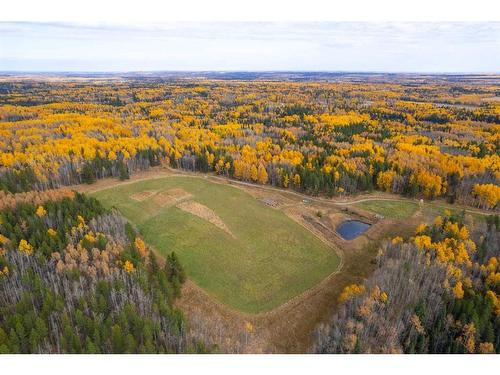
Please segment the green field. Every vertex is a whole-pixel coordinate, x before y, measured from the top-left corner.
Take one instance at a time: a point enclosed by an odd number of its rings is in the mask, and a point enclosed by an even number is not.
[[[387,200],[371,200],[357,203],[353,205],[365,210],[380,214],[389,219],[402,220],[410,217],[419,209],[419,205],[415,202],[394,200],[395,201]],[[436,216],[443,216],[446,210],[450,211],[453,215],[461,215],[462,209],[458,208],[451,208],[445,207],[429,202],[425,202],[422,210],[425,217],[429,218],[433,218]],[[468,212],[467,215],[476,223],[484,221],[486,216],[484,215]]]
[[[214,183],[205,179],[179,176],[147,180],[115,187],[91,193],[107,207],[115,207],[137,227],[147,243],[165,256],[173,250],[177,253],[190,278],[219,301],[242,312],[257,313],[271,310],[318,283],[339,267],[340,259],[335,252],[311,233],[280,211],[267,206],[243,191],[231,186]],[[131,195],[144,191],[166,191],[174,188],[181,189],[191,194],[193,200],[206,206],[215,212],[231,231],[232,236],[208,221],[177,208],[175,204],[161,208],[150,198],[140,202],[132,199]]]
[[[435,205],[428,204],[424,206],[424,214],[431,217],[440,216],[445,216],[445,211],[449,211],[452,215],[462,215],[463,209],[457,208],[452,208]],[[466,212],[466,217],[468,217],[472,220],[474,224],[478,224],[482,222],[486,219],[487,215],[482,215],[478,213]]]
[[[373,200],[366,201],[353,204],[355,206],[365,210],[374,212],[384,216],[385,218],[400,220],[405,219],[411,216],[416,212],[418,208],[418,204],[414,202],[407,201]]]

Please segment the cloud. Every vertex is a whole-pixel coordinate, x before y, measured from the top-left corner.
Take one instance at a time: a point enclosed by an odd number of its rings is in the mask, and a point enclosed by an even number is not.
[[[57,23],[0,22],[0,70],[64,71],[194,70],[299,70],[394,71],[475,72],[498,71],[500,64],[500,23],[386,23],[364,22],[302,22],[298,23],[280,22],[201,22],[121,25],[101,24],[86,25]]]

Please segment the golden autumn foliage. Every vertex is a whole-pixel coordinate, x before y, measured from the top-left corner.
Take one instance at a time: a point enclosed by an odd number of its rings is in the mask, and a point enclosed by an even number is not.
[[[464,292],[462,284],[461,280],[460,282],[459,280],[453,288],[453,293],[456,299],[462,299],[464,296]]]
[[[317,331],[319,337],[315,353],[392,353],[396,352],[413,353],[497,353],[496,334],[492,330],[500,316],[500,300],[495,282],[499,268],[499,261],[495,255],[498,238],[497,216],[491,215],[487,220],[488,225],[471,223],[462,215],[446,212],[431,224],[421,225],[416,235],[405,240],[398,236],[386,243],[379,249],[377,256],[378,269],[361,285],[350,285],[343,290],[339,299],[343,304],[333,315],[329,325]],[[435,347],[424,345],[437,337],[444,340]]]
[[[365,289],[364,285],[355,284],[351,284],[353,285],[346,286],[343,290],[339,297],[339,302],[344,302],[353,297],[361,294],[364,293]]]
[[[424,233],[427,229],[428,228],[426,224],[424,223],[422,223],[418,225],[415,231],[416,234],[420,234]]]
[[[0,269],[0,278],[4,276],[8,276],[10,271],[9,270],[8,266],[4,266],[4,267]]]
[[[258,171],[255,165],[252,164],[250,170],[250,176],[251,180],[255,182],[257,181],[259,176],[258,175]]]
[[[390,171],[381,172],[378,174],[377,181],[377,185],[380,189],[385,191],[390,192],[392,188],[393,180],[396,174],[396,172],[389,170]]]
[[[124,263],[123,268],[127,273],[131,273],[134,272],[135,268],[133,264],[133,263],[128,260],[127,259]]]
[[[497,205],[500,173],[499,138],[500,104],[494,101],[483,104],[497,92],[488,84],[478,84],[480,94],[451,93],[451,85],[440,82],[420,82],[413,91],[397,81],[374,83],[344,82],[246,82],[199,81],[195,87],[182,82],[150,82],[129,80],[108,82],[82,81],[79,85],[66,81],[36,83],[37,90],[31,90],[27,83],[12,80],[9,94],[0,93],[4,104],[0,105],[0,177],[7,171],[18,174],[28,168],[33,171],[38,186],[55,187],[119,174],[119,170],[133,173],[154,164],[216,173],[238,179],[317,193],[350,194],[376,187],[384,191],[422,196],[429,199],[451,195],[461,203],[494,210]],[[464,82],[456,82],[457,87],[471,90]],[[22,105],[26,100],[40,104],[30,106]],[[88,174],[89,165],[93,168],[94,176]],[[480,184],[468,183],[475,180],[485,181]]]
[[[251,322],[246,322],[245,325],[245,331],[248,333],[252,333],[254,330],[254,328]]]
[[[25,239],[21,239],[19,243],[18,248],[19,251],[28,255],[31,255],[33,252],[33,248]]]
[[[402,243],[404,239],[400,236],[398,236],[394,237],[391,241],[391,243],[395,245],[399,243]]]
[[[432,238],[426,235],[418,235],[420,236],[416,236],[414,240],[415,244],[419,250],[423,250],[431,248],[432,242]]]
[[[300,187],[301,182],[301,178],[299,174],[295,174],[293,180],[294,186],[299,187]]]
[[[117,155],[116,154],[113,150],[109,152],[108,155],[108,159],[111,161],[113,161],[117,159]]]
[[[482,354],[493,354],[494,352],[494,348],[493,343],[489,342],[484,342],[479,344],[479,352]]]
[[[38,206],[37,211],[36,209],[36,214],[37,216],[42,217],[46,215],[46,211],[44,207],[42,206]]]
[[[435,227],[441,227],[443,223],[443,218],[440,216],[436,216],[433,223]]]
[[[420,170],[413,175],[412,178],[422,191],[424,197],[428,198],[432,198],[440,195],[442,191],[442,180],[441,176],[432,173],[425,170]]]
[[[428,228],[425,223],[420,224],[417,228],[417,234],[414,238],[414,242],[418,249],[424,250],[428,253],[432,253],[439,261],[446,264],[449,263],[457,265],[464,265],[471,266],[471,256],[476,250],[476,243],[469,238],[469,231],[465,225],[460,225],[456,222],[449,219],[449,212],[444,221],[442,217],[437,217],[434,221],[432,229],[442,232],[445,236],[440,241],[433,241],[431,237],[425,234],[418,235],[418,233],[426,233]]]
[[[8,238],[1,234],[0,235],[0,245],[4,245],[9,243],[11,241]]]
[[[29,203],[33,204],[37,206],[43,205],[46,201],[56,201],[60,200],[64,198],[74,198],[74,192],[68,189],[54,189],[52,190],[23,192],[14,194],[0,190],[0,209],[11,208],[15,207],[18,203]]]
[[[494,291],[490,290],[489,289],[486,293],[486,295],[491,301],[495,309],[497,316],[500,316],[500,298]]]
[[[499,263],[497,257],[490,257],[485,264],[472,263],[473,255],[478,250],[475,242],[469,238],[470,232],[466,225],[462,225],[450,219],[451,214],[447,212],[444,217],[437,217],[434,222],[431,232],[439,232],[444,235],[441,239],[434,241],[430,236],[424,235],[418,235],[414,237],[414,242],[418,249],[425,251],[428,257],[428,265],[431,258],[438,262],[446,265],[446,277],[444,288],[451,291],[456,299],[463,299],[465,294],[465,289],[473,289],[474,287],[469,271],[473,270],[476,276],[478,271],[481,278],[486,288],[485,296],[490,299],[497,315],[500,316],[500,300],[496,294],[495,289],[500,283]],[[450,281],[454,281],[453,286],[450,286]],[[468,346],[472,347],[470,341]]]
[[[475,339],[476,328],[473,323],[469,323],[471,324],[466,324],[463,328],[463,330],[462,335],[459,340],[465,347],[468,353],[474,353],[476,348],[476,344]]]
[[[266,184],[268,180],[268,176],[267,172],[265,168],[262,164],[260,164],[257,173],[257,181],[261,184]]]
[[[283,177],[282,184],[284,188],[288,188],[289,186],[289,178],[288,174],[285,174]]]
[[[119,258],[123,250],[123,246],[116,243],[113,239],[108,237],[105,248],[101,250],[91,246],[89,251],[83,246],[81,241],[75,245],[69,243],[62,253],[56,252],[52,253],[51,257],[55,262],[57,272],[60,273],[68,271],[77,270],[85,275],[94,279],[100,276],[108,276],[119,271],[119,269],[124,268]]]
[[[387,302],[388,298],[388,294],[386,292],[382,292],[380,295],[380,301],[383,303]]]
[[[146,245],[143,240],[139,237],[136,237],[134,241],[134,245],[136,249],[139,253],[141,257],[145,258],[147,255],[147,249]]]
[[[482,205],[488,208],[492,208],[496,206],[500,200],[500,186],[493,184],[475,184],[472,192],[478,196]]]

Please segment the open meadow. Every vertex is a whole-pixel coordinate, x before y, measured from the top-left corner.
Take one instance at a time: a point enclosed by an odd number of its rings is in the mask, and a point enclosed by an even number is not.
[[[102,190],[92,194],[107,207],[116,207],[129,221],[135,225],[148,244],[164,257],[175,250],[191,279],[216,299],[232,308],[249,313],[258,313],[270,310],[284,303],[295,296],[314,286],[339,267],[340,259],[334,250],[300,225],[290,219],[282,212],[270,207],[241,190],[234,187],[211,182],[201,178],[177,176],[136,182]]]
[[[448,212],[454,215],[458,216],[462,214],[463,208],[453,207],[453,208],[448,205],[443,205],[438,202],[427,202],[421,207],[414,201],[379,199],[373,198],[375,199],[366,200],[354,203],[354,206],[383,216],[383,217],[396,220],[404,220],[419,214],[428,220],[432,221],[437,216],[443,216]],[[472,222],[477,223],[484,222],[485,216],[483,212],[467,209],[464,213]]]

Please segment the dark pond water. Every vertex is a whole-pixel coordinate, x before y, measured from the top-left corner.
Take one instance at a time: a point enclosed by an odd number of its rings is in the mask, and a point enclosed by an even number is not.
[[[343,239],[347,240],[351,240],[357,237],[369,229],[370,226],[371,225],[357,220],[348,220],[343,222],[337,226],[336,230]]]

